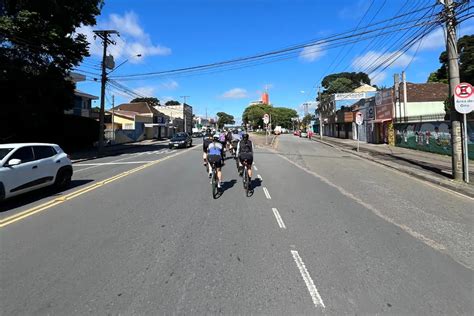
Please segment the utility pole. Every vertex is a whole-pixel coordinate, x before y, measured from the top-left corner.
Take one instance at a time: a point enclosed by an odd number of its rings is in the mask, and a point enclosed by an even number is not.
[[[103,151],[104,135],[104,129],[105,95],[105,89],[107,80],[106,63],[106,58],[107,48],[108,44],[115,45],[115,42],[109,39],[110,34],[118,34],[118,32],[114,30],[97,30],[93,31],[97,37],[101,38],[103,42],[103,54],[102,63],[101,86],[101,97],[100,102],[99,125],[100,123],[99,130],[99,136],[98,151],[100,155]]]
[[[113,137],[113,141],[115,141],[115,133],[114,116],[114,103],[115,105],[114,99],[115,99],[113,94],[112,97],[112,125]]]
[[[323,137],[323,126],[322,109],[321,91],[321,86],[319,86],[318,89],[318,97],[319,101],[318,105],[319,111],[320,129],[320,138],[322,141]]]
[[[186,103],[186,98],[188,98],[191,96],[181,96],[179,97],[183,98],[183,124],[184,126],[183,131],[185,132],[187,131],[186,120],[186,109],[185,111]]]
[[[446,32],[447,37],[446,40],[446,49],[448,56],[449,95],[451,129],[452,159],[452,176],[454,180],[461,181],[463,172],[462,159],[461,130],[460,117],[454,107],[454,94],[455,88],[460,82],[457,45],[456,26],[455,8],[456,4],[453,0],[438,0],[445,6]]]

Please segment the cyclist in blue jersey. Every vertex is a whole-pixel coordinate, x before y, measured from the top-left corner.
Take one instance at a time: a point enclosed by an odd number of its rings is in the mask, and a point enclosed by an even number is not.
[[[214,164],[216,168],[218,180],[218,188],[221,188],[222,184],[222,171],[221,171],[223,164],[223,156],[222,158],[223,148],[222,144],[219,140],[219,134],[215,134],[213,137],[213,142],[208,145],[207,158],[208,163],[209,161],[210,167]]]

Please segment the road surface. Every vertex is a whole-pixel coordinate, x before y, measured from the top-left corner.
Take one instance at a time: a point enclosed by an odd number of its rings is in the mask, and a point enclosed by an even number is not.
[[[324,145],[289,135],[278,137],[276,149],[258,147],[255,154],[254,193],[246,198],[233,161],[228,159],[224,171],[224,191],[219,198],[213,200],[209,182],[201,162],[201,146],[171,151],[161,144],[140,151],[78,163],[74,167],[74,188],[58,194],[44,191],[6,202],[2,207],[0,235],[1,247],[1,310],[4,315],[42,314],[63,315],[106,314],[325,314],[329,315],[378,313],[405,314],[472,314],[473,273],[472,250],[472,200],[440,189]]]

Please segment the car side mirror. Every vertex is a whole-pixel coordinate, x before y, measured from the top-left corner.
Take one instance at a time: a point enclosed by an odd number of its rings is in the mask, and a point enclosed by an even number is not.
[[[21,164],[22,161],[19,159],[12,159],[8,161],[7,166],[13,166]]]

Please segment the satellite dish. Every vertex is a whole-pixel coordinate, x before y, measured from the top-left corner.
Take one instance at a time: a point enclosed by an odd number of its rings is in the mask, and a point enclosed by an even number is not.
[[[111,55],[109,55],[105,57],[105,67],[108,69],[113,69],[115,68],[115,64],[114,57]]]

